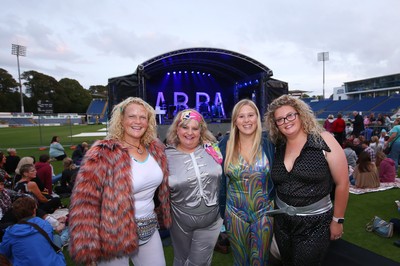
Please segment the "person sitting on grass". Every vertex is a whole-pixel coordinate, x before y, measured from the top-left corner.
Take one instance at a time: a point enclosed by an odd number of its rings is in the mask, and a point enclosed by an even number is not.
[[[65,152],[64,148],[60,143],[60,138],[57,136],[53,136],[53,137],[50,144],[49,154],[50,158],[54,158],[55,160],[59,161],[63,160],[67,156]]]
[[[361,152],[358,158],[357,163],[358,163],[354,170],[353,175],[353,176],[355,180],[355,186],[358,188],[376,188],[380,186],[379,176],[377,168],[375,164],[371,162],[370,154],[368,152],[362,151],[364,152]]]
[[[31,164],[35,165],[35,160],[34,156],[28,156],[26,157],[22,157],[17,166],[16,171],[15,169],[15,174],[13,186],[14,187],[16,183],[20,180],[22,176],[21,177],[20,170],[21,166],[27,164]],[[48,194],[48,192],[44,185],[41,181],[37,175],[32,181],[33,181],[37,184],[40,191],[45,193]]]
[[[395,182],[396,174],[395,167],[395,163],[391,158],[387,158],[386,154],[385,154],[381,151],[379,151],[376,155],[376,165],[378,168],[379,172],[379,176],[380,182],[384,183],[387,182]]]
[[[21,180],[16,183],[14,190],[20,193],[29,194],[33,196],[37,200],[39,209],[43,210],[46,213],[52,213],[61,206],[61,202],[59,197],[54,197],[48,196],[49,198],[45,197],[39,189],[36,183],[31,180],[36,177],[36,171],[35,167],[31,164],[28,164],[21,166],[20,171],[21,176]],[[43,215],[39,216],[42,217]]]
[[[47,239],[35,228],[32,225],[20,223],[22,221],[33,223],[42,228],[51,240],[53,240],[53,228],[48,222],[36,216],[37,206],[35,200],[29,197],[24,197],[16,200],[13,204],[13,213],[19,222],[7,229],[4,235],[3,240],[0,244],[0,253],[8,259],[14,265],[34,266],[38,265],[45,266],[61,266],[66,265],[65,257],[62,252],[56,253]]]
[[[50,158],[47,154],[43,154],[39,156],[39,161],[34,164],[36,170],[36,174],[44,185],[47,190],[47,191],[51,196],[52,192],[52,183],[53,185],[52,178],[52,167],[50,163]]]
[[[55,189],[56,193],[60,195],[61,196],[68,196],[71,194],[75,179],[77,174],[79,170],[76,166],[71,158],[67,157],[63,161],[64,170],[63,170],[61,178],[61,184],[60,186],[56,186]]]
[[[4,166],[4,168],[10,175],[14,175],[15,171],[16,168],[20,160],[20,158],[21,157],[17,156],[17,152],[15,148],[8,148],[7,150],[8,156],[6,156],[6,162]]]
[[[83,158],[87,151],[89,147],[89,146],[87,142],[82,142],[81,144],[77,145],[77,146],[72,155],[72,159],[75,165],[80,166],[81,163]]]

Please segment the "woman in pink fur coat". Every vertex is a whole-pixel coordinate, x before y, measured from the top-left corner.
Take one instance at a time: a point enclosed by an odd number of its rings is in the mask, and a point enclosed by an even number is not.
[[[84,158],[77,176],[71,198],[69,222],[70,228],[70,254],[74,261],[86,265],[129,265],[130,260],[136,265],[165,265],[165,261],[161,239],[158,230],[158,224],[153,197],[157,188],[160,203],[161,223],[168,228],[171,223],[169,192],[167,181],[168,173],[166,157],[164,151],[165,146],[156,138],[156,128],[155,111],[151,106],[139,98],[130,97],[117,105],[113,108],[108,135],[105,140],[95,142]]]

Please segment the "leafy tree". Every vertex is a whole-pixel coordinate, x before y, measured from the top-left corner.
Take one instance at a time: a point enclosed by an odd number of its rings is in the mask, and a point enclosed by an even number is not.
[[[0,91],[1,93],[14,92],[18,92],[19,90],[19,85],[16,80],[12,77],[12,75],[8,73],[5,69],[0,68]]]
[[[59,106],[64,106],[63,112],[81,113],[85,113],[92,99],[92,96],[89,91],[85,89],[81,86],[79,82],[73,79],[64,78],[59,81],[61,90],[60,93],[57,93],[57,102],[61,105]],[[65,107],[64,103],[69,105]]]
[[[90,94],[94,97],[92,98],[107,98],[108,92],[108,86],[98,85],[91,85],[89,89]]]
[[[20,96],[19,89],[19,85],[15,79],[4,69],[0,68],[0,111],[3,112],[19,112],[21,109]]]

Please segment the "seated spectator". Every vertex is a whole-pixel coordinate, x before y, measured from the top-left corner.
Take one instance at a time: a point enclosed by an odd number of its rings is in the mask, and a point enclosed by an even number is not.
[[[35,167],[31,164],[27,164],[20,167],[21,180],[16,183],[14,190],[20,193],[30,194],[37,200],[38,204],[38,208],[42,210],[47,213],[53,213],[57,208],[61,207],[61,202],[59,197],[44,196],[35,182],[32,182],[32,179],[36,177],[36,171]],[[44,215],[39,216],[43,217]]]
[[[376,156],[376,165],[378,168],[379,172],[379,176],[380,182],[395,182],[396,174],[395,167],[395,163],[391,158],[387,158],[387,156],[381,151],[379,151]]]
[[[363,151],[368,153],[370,156],[372,164],[373,163],[375,163],[376,159],[376,154],[374,150],[375,149],[373,149],[369,146],[370,142],[366,140],[364,140],[361,145],[363,149]]]
[[[22,157],[18,164],[16,169],[15,171],[15,175],[13,184],[12,188],[14,188],[15,185],[21,178],[20,172],[19,172],[22,165],[27,164],[35,164],[35,158],[30,156],[26,157]],[[41,192],[48,193],[48,192],[44,185],[38,177],[37,176],[31,181],[34,181],[38,186]]]
[[[369,145],[374,151],[376,155],[378,153],[376,152],[383,151],[383,144],[380,143],[379,138],[378,136],[373,136],[371,137],[371,141]]]
[[[3,152],[0,151],[0,175],[1,173],[4,177],[6,181],[6,183],[10,183],[11,181],[11,177],[4,168],[4,167],[6,163],[6,157]]]
[[[60,138],[57,136],[53,136],[53,137],[50,144],[49,154],[50,158],[54,158],[59,161],[63,160],[67,156],[65,152],[64,148],[60,143]]]
[[[66,265],[66,261],[62,252],[56,253],[47,239],[36,229],[32,225],[20,223],[17,223],[6,230],[3,240],[0,244],[0,253],[6,256],[10,260],[13,265],[36,266],[36,265],[47,266],[59,266]],[[22,221],[23,220],[37,225],[45,231],[51,240],[53,240],[53,228],[48,222],[40,218],[36,217],[36,201],[28,197],[24,197],[16,200],[13,204],[13,212],[18,221]]]
[[[16,168],[20,160],[20,158],[21,157],[17,156],[17,152],[15,148],[8,148],[7,150],[8,156],[6,156],[6,162],[4,166],[4,168],[8,174],[13,175],[14,175],[15,171]]]
[[[56,187],[55,188],[56,193],[60,195],[71,194],[72,190],[77,172],[78,172],[79,168],[76,167],[72,159],[68,157],[63,160],[63,162],[64,170],[63,170],[61,178],[61,185]]]
[[[385,138],[387,135],[387,131],[384,129],[382,129],[379,136],[379,142],[384,148],[385,144]]]
[[[50,163],[50,157],[46,154],[41,154],[39,158],[39,162],[36,162],[35,165],[36,173],[40,180],[44,185],[50,195],[52,194],[53,176],[53,169],[51,164]]]
[[[355,152],[358,157],[359,155],[363,150],[363,146],[362,148],[361,142],[359,138],[354,138],[353,141],[353,145],[352,147]]]
[[[72,159],[75,165],[79,166],[80,165],[83,158],[85,154],[89,147],[88,143],[84,142],[82,142],[82,144],[77,145],[77,146],[72,155]]]
[[[346,157],[348,165],[352,167],[354,169],[356,166],[358,157],[357,156],[354,150],[352,149],[353,145],[350,141],[345,141],[344,146],[344,150]]]
[[[3,175],[1,173],[0,176],[0,243],[4,233],[4,230],[10,225],[16,223],[16,220],[12,213],[12,201],[11,197],[6,189],[5,190],[4,184],[5,180]]]
[[[380,186],[379,176],[378,171],[375,164],[371,162],[371,159],[369,153],[362,151],[364,152],[361,152],[358,158],[357,165],[354,170],[353,175],[354,180],[355,178],[355,186],[358,188],[375,188]]]

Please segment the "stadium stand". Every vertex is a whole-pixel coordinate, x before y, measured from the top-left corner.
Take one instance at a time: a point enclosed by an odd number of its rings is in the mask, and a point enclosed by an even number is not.
[[[107,111],[108,101],[103,99],[93,99],[88,108],[86,113],[87,115],[87,123],[89,124],[93,124],[106,123],[107,121]]]

